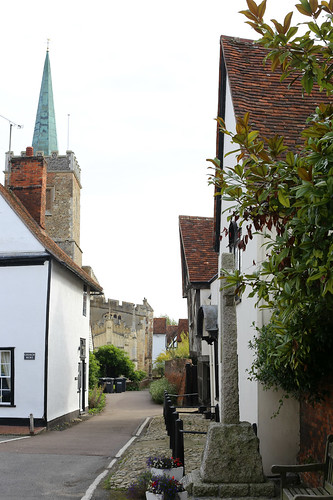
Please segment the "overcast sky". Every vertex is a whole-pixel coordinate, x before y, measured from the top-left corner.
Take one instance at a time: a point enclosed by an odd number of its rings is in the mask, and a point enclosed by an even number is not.
[[[35,0],[12,0],[2,4],[0,39],[1,47],[0,114],[19,124],[25,125],[23,129],[13,128],[12,149],[16,155],[31,145],[47,42],[50,37],[50,57],[57,127],[59,153],[64,155],[68,144],[68,117],[69,113],[69,149],[74,151],[82,171],[81,211],[81,243],[84,264],[92,266],[105,292],[106,297],[140,304],[145,296],[158,317],[164,313],[175,319],[187,317],[186,300],[182,298],[178,215],[213,216],[213,193],[207,182],[207,158],[214,157],[218,90],[219,40],[221,34],[255,39],[258,35],[244,23],[245,18],[238,12],[247,8],[246,0],[94,0],[59,0],[55,2]],[[286,0],[268,0],[268,18],[281,19],[297,2]],[[9,123],[0,117],[0,153],[3,163],[9,142]]]

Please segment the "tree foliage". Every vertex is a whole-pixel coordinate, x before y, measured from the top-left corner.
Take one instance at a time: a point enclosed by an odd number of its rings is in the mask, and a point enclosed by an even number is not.
[[[123,376],[127,377],[131,379],[135,378],[134,372],[135,370],[134,363],[132,362],[124,351],[112,345],[108,345],[98,348],[94,353],[95,357],[100,365],[100,377],[116,377]]]
[[[258,5],[252,0],[247,0],[248,10],[242,11],[249,23],[261,36],[258,43],[269,49],[266,60],[270,60],[273,72],[279,67],[282,73],[281,80],[291,76],[301,82],[303,93],[311,93],[314,85],[327,95],[327,103],[315,108],[302,135],[303,146],[296,152],[286,147],[282,136],[261,139],[259,131],[251,129],[248,113],[237,121],[235,134],[228,131],[222,119],[218,118],[220,130],[229,136],[236,146],[237,164],[232,168],[220,166],[218,160],[213,160],[215,172],[211,179],[224,200],[234,203],[231,217],[243,227],[243,236],[238,246],[244,251],[257,231],[266,236],[266,259],[253,274],[240,275],[239,271],[226,277],[226,286],[237,286],[236,293],[242,293],[248,285],[251,289],[249,295],[257,297],[257,306],[270,308],[272,314],[269,323],[261,329],[252,344],[256,357],[250,373],[267,387],[278,387],[295,396],[322,399],[321,380],[330,373],[333,337],[333,108],[331,101],[333,68],[333,1],[302,0],[295,6],[306,18],[307,31],[298,37],[298,26],[291,26],[292,13],[288,13],[281,23],[275,20],[269,25],[264,20],[266,0]]]
[[[177,321],[171,318],[166,314],[158,316],[161,318],[165,318],[166,320],[166,324],[169,326],[173,325],[177,325],[178,324]]]
[[[96,358],[95,354],[93,352],[89,352],[89,389],[93,389],[98,384],[98,380],[100,376],[100,365]]]

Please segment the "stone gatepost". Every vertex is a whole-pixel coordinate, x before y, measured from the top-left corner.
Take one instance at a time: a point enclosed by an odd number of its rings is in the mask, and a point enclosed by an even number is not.
[[[222,353],[221,388],[222,399],[220,406],[221,423],[210,424],[200,470],[190,474],[184,479],[184,483],[189,492],[195,497],[243,498],[260,497],[274,497],[274,487],[272,483],[266,482],[263,472],[262,461],[259,451],[259,442],[249,422],[239,422],[238,358],[237,351],[237,327],[235,297],[235,292],[233,288],[222,288],[220,295],[221,305],[221,318],[220,323],[222,330],[219,338],[221,343]],[[222,256],[222,269],[229,271],[234,270],[234,255],[225,252]]]

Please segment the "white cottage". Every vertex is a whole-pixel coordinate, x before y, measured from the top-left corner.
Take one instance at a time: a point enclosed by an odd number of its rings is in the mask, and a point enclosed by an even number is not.
[[[266,49],[250,40],[221,36],[221,45],[219,96],[218,115],[224,119],[228,130],[236,132],[236,117],[243,117],[246,112],[250,112],[250,122],[254,130],[259,130],[262,137],[271,137],[276,134],[285,136],[285,145],[296,151],[301,131],[305,126],[307,117],[322,99],[318,93],[303,97],[299,83],[288,88],[289,81],[280,82],[280,72],[272,73],[269,62],[263,66],[263,60],[267,53]],[[286,400],[277,418],[271,418],[279,406],[280,392],[265,391],[259,382],[249,380],[249,372],[253,359],[253,352],[249,347],[249,341],[253,339],[255,332],[253,324],[261,327],[268,318],[263,311],[255,308],[255,300],[244,294],[237,304],[240,416],[241,420],[256,424],[259,438],[265,473],[269,474],[272,463],[296,463],[299,446],[299,404],[293,400]],[[215,249],[219,254],[219,273],[221,266],[221,256],[223,252],[234,252],[236,265],[242,272],[253,272],[265,258],[265,251],[262,245],[264,237],[257,235],[248,244],[245,252],[239,250],[238,244],[242,236],[236,222],[226,220],[230,213],[228,204],[215,196]],[[229,136],[218,133],[217,142],[217,155],[223,166],[234,166],[236,162],[235,155],[229,153],[236,149],[235,144],[231,144]],[[219,305],[221,298],[218,289],[214,283],[211,289],[212,303]],[[221,335],[221,315],[219,306],[219,335]],[[221,400],[222,395],[215,391],[216,401]],[[221,361],[221,347],[219,353]]]
[[[43,156],[33,156],[32,148],[27,148],[27,155],[12,169],[9,190],[0,185],[0,356],[1,365],[0,386],[0,424],[27,424],[32,413],[35,425],[43,426],[76,416],[88,408],[89,331],[89,302],[91,293],[102,293],[102,288],[67,255],[45,232],[46,163]]]

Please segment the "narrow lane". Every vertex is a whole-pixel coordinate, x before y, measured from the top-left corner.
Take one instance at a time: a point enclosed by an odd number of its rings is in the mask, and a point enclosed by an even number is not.
[[[86,490],[95,479],[108,465],[117,453],[129,440],[147,416],[161,415],[162,407],[152,403],[148,391],[128,392],[117,394],[107,394],[107,407],[103,413],[65,430],[46,432],[28,439],[14,440],[10,442],[0,442],[0,471],[1,477],[0,500],[10,499],[14,500],[47,498],[56,500],[82,498]]]

